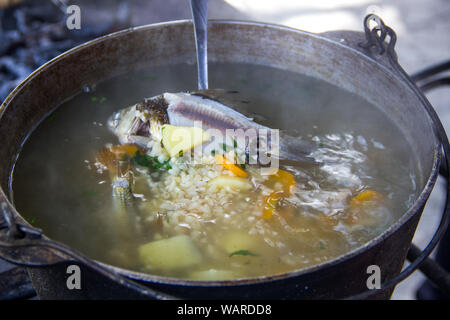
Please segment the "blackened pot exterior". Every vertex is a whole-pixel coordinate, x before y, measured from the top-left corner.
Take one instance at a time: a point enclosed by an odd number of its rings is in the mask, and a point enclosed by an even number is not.
[[[199,282],[164,278],[134,272],[104,265],[111,273],[127,277],[147,286],[180,298],[234,299],[265,299],[269,298],[292,299],[335,299],[346,298],[367,290],[368,266],[375,265],[380,268],[382,282],[391,279],[400,272],[423,208],[435,181],[440,159],[440,145],[431,121],[420,100],[395,71],[383,62],[384,57],[355,49],[357,42],[364,40],[363,34],[344,33],[338,42],[325,37],[277,26],[253,23],[215,21],[209,27],[210,40],[208,53],[210,61],[261,64],[301,73],[324,80],[363,97],[390,115],[411,143],[412,154],[417,154],[419,191],[415,203],[401,219],[380,236],[360,248],[334,260],[303,270],[275,276],[244,280],[209,282]],[[0,112],[0,135],[5,142],[0,149],[0,170],[1,196],[16,220],[27,225],[5,196],[12,182],[11,174],[17,154],[30,131],[53,109],[88,85],[93,85],[113,76],[150,66],[195,62],[195,47],[191,23],[184,21],[130,29],[98,39],[76,48],[51,61],[35,72],[6,99]],[[105,278],[94,271],[89,264],[80,264],[82,277],[81,289],[68,290],[67,285],[67,266],[73,263],[62,262],[51,266],[29,269],[29,273],[39,297],[43,299],[129,299],[148,298],[122,285],[119,277]],[[389,298],[393,288],[377,294],[374,298]],[[35,254],[39,255],[39,248],[35,248]]]

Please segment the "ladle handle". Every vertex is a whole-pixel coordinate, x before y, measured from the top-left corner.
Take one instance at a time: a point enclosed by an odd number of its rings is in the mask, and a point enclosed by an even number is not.
[[[208,89],[208,78],[207,55],[207,28],[208,6],[208,0],[191,0],[190,2],[192,14],[194,28],[196,47],[197,58],[198,76],[198,90],[204,90]]]

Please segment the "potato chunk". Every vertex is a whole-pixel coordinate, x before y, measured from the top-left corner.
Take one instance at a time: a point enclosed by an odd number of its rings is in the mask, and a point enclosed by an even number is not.
[[[168,125],[164,125],[161,129],[162,135],[162,143],[164,147],[171,157],[182,155],[183,153],[192,149],[196,147],[209,140],[210,138],[209,134],[202,129],[197,127],[188,127]]]
[[[151,268],[169,270],[180,269],[196,265],[202,261],[202,257],[200,252],[189,237],[185,235],[181,235],[170,238],[154,241],[140,246],[138,250],[140,261],[146,265],[150,266]]]

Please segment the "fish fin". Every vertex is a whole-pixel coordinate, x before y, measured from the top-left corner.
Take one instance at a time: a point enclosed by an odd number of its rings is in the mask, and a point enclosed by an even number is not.
[[[315,144],[304,140],[299,137],[295,137],[284,134],[280,138],[279,158],[283,161],[304,163],[319,164],[317,160],[310,154],[317,148]]]
[[[236,111],[239,110],[243,117],[250,121],[255,121],[254,117],[243,113],[243,110],[248,110],[247,105],[251,102],[246,99],[240,92],[236,90],[214,89],[207,89],[205,90],[201,90],[190,92],[191,95],[198,96],[210,100],[217,102],[232,109]]]

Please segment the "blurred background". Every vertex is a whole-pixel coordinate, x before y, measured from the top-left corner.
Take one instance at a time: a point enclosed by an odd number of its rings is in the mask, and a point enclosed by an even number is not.
[[[26,77],[35,69],[54,57],[75,46],[96,37],[129,27],[165,21],[190,18],[189,0],[98,0],[94,1],[36,0],[0,0],[0,103]],[[363,31],[362,22],[365,15],[371,12],[379,15],[387,25],[394,29],[398,38],[396,49],[400,63],[409,74],[413,74],[425,68],[450,59],[450,0],[298,0],[209,0],[209,19],[228,19],[249,20],[279,24],[311,32],[320,32],[343,29]],[[439,221],[443,203],[444,182],[440,179],[427,205],[414,239],[414,243],[423,248],[431,237]],[[439,89],[429,92],[428,98],[439,114],[448,133],[450,130],[450,90]],[[425,277],[418,271],[398,286],[393,295],[392,299],[415,299],[417,289]],[[67,6],[77,4],[81,10],[81,30],[69,30],[66,26]],[[5,272],[11,267],[0,262],[0,272]]]

